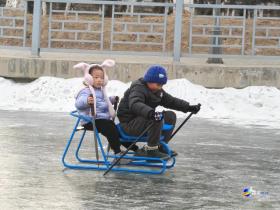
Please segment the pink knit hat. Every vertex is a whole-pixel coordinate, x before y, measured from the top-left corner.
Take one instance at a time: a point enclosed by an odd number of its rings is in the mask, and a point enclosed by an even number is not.
[[[106,73],[105,69],[109,67],[113,67],[115,65],[115,61],[110,59],[106,59],[102,64],[89,64],[82,62],[75,65],[74,66],[73,68],[76,69],[85,71],[84,72],[84,78],[87,85],[92,86],[93,84],[93,79],[91,75],[90,76],[89,71],[92,67],[97,66],[102,68],[104,73],[104,82],[103,86],[106,86],[108,82],[108,77]]]

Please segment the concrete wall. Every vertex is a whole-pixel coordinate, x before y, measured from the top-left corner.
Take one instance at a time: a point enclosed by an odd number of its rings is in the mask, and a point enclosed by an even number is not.
[[[196,66],[180,65],[176,65],[173,70],[176,78],[186,77],[191,81],[195,82],[196,84],[200,84],[206,87],[217,88],[230,87],[241,88],[249,86],[274,86],[280,88],[280,67],[250,67],[246,66],[242,67],[226,66]]]
[[[170,79],[181,78],[186,78],[192,82],[198,84],[211,88],[217,88],[230,87],[241,88],[254,85],[260,86],[258,85],[274,86],[280,88],[280,65],[277,64],[273,65],[241,65],[238,66],[229,64],[227,65],[210,65],[198,60],[194,61],[183,61],[180,63],[173,63],[171,59],[165,59],[157,60],[144,58],[139,60],[145,61],[147,62],[138,62],[136,58],[134,59],[122,57],[122,59],[115,58],[117,62],[116,66],[108,72],[109,78],[120,80],[124,82],[128,82],[136,79],[142,76],[147,68],[152,64],[156,63],[161,64],[168,69],[168,74]],[[52,76],[65,78],[82,77],[82,72],[73,70],[72,66],[81,60],[79,59],[75,60],[75,56],[67,59],[49,58],[13,57],[9,57],[0,57],[0,76],[10,78],[33,79],[43,76]],[[87,62],[101,62],[103,59],[88,59]]]

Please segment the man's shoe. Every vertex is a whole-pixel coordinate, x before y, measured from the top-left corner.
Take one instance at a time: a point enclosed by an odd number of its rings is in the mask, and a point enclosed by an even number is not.
[[[150,158],[158,158],[162,160],[167,160],[171,158],[168,155],[161,152],[160,152],[158,148],[156,149],[149,149],[149,147],[147,146],[142,147],[144,148],[139,149],[135,152],[135,156]],[[160,161],[154,160],[146,160],[149,162],[158,162]]]
[[[159,158],[163,160],[168,160],[170,157],[166,154],[159,151],[159,149],[155,149],[151,150],[148,149],[147,151],[148,157],[153,158]]]
[[[164,150],[163,146],[159,146],[159,151],[163,153],[168,154],[167,151]],[[178,155],[178,154],[175,150],[171,150],[171,157],[174,157]]]
[[[136,150],[134,156],[136,156],[139,157],[137,156],[142,157],[147,157],[148,156],[147,151],[145,147],[143,147],[141,148]]]

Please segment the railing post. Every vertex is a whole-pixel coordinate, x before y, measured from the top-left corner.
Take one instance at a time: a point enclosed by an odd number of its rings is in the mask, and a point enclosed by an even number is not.
[[[181,61],[180,60],[181,54],[181,43],[182,23],[183,10],[184,6],[184,1],[182,0],[176,0],[176,5],[175,22],[174,35],[174,39],[173,60],[177,62]]]
[[[40,31],[41,9],[41,0],[34,0],[33,17],[32,35],[32,48],[31,52],[32,56],[40,56]]]
[[[242,35],[242,44],[241,55],[243,56],[245,52],[245,42],[246,28],[246,18],[247,10],[245,9],[243,9],[243,20]]]
[[[222,40],[220,37],[222,33],[220,26],[221,24],[221,19],[220,21],[221,15],[221,9],[220,7],[218,8],[213,9],[213,15],[215,19],[215,24],[213,32],[213,37],[211,41],[211,45],[210,52],[211,55],[221,55],[222,53],[222,47],[219,45],[222,45]],[[222,58],[216,57],[209,57],[207,61],[207,63],[213,64],[211,63],[219,64],[223,64],[223,62]],[[216,0],[216,5],[221,5],[221,0]]]
[[[255,8],[254,10],[253,23],[252,39],[252,56],[254,56],[256,52],[255,51],[255,42],[256,44],[255,39],[256,31],[257,17],[257,9]]]

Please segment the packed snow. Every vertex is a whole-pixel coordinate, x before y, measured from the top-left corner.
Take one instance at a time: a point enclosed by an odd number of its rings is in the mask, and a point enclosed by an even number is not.
[[[244,126],[264,126],[268,128],[280,128],[280,90],[274,87],[256,86],[249,87],[242,89],[227,88],[221,89],[208,89],[202,86],[194,84],[185,79],[177,79],[175,80],[170,80],[164,87],[165,90],[174,96],[188,101],[192,104],[202,103],[202,107],[197,117]],[[55,112],[68,112],[75,109],[74,104],[75,96],[82,87],[83,78],[64,79],[52,77],[42,77],[30,83],[17,83],[11,80],[5,79],[0,77],[0,109],[5,110],[25,110]],[[111,79],[107,87],[108,95],[115,95],[122,96],[125,90],[129,87],[130,83],[125,83]],[[183,117],[187,114],[177,112],[179,117]]]

